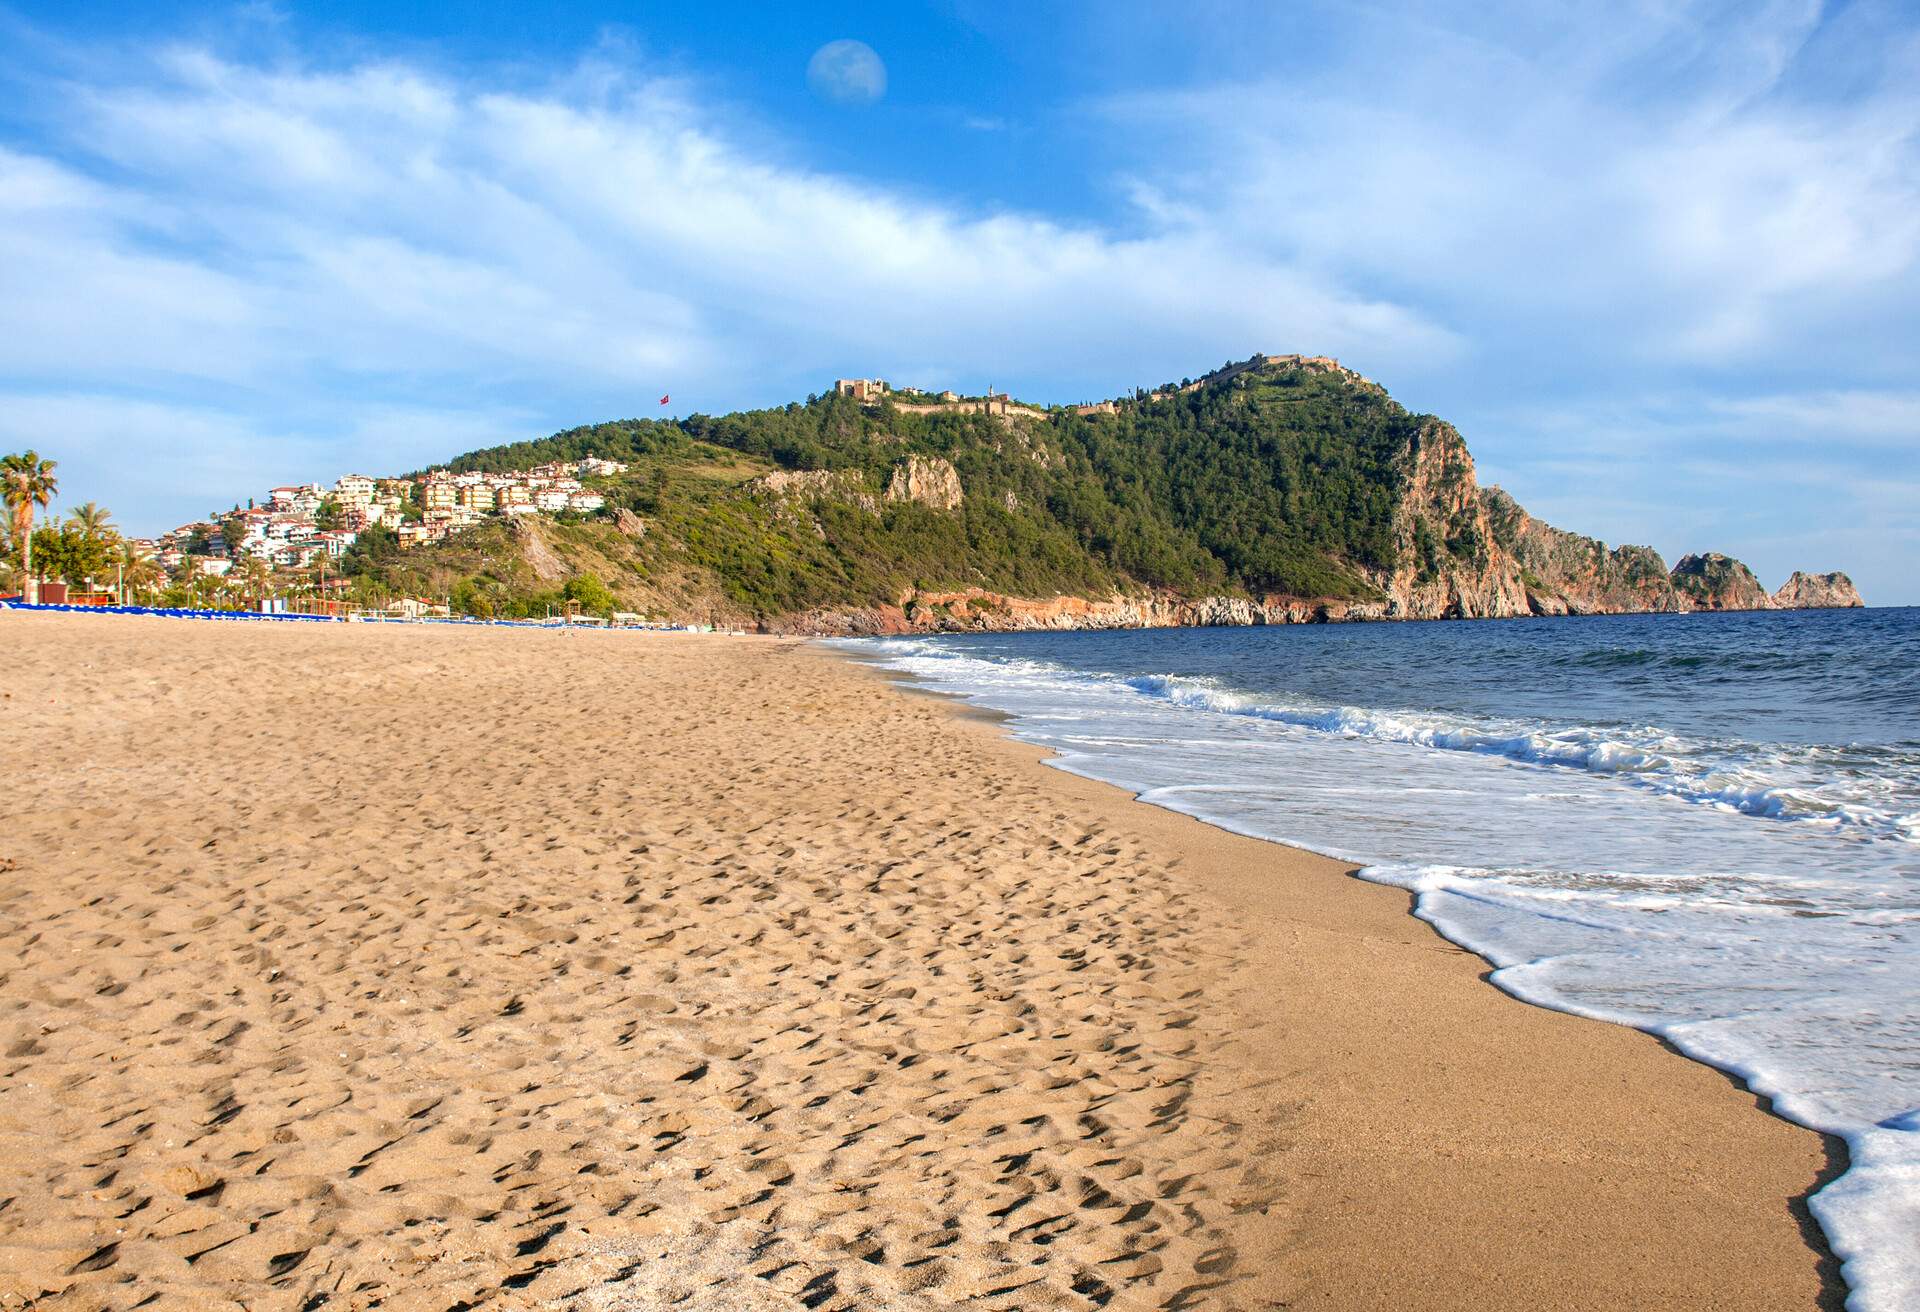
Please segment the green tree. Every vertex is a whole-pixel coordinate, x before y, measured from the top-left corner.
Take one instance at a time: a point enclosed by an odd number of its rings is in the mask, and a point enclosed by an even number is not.
[[[203,577],[200,571],[199,556],[184,555],[172,579],[161,592],[160,599],[163,605],[174,606],[191,606],[197,604],[198,598],[197,593]]]
[[[248,532],[246,521],[239,514],[233,514],[220,521],[219,532],[224,543],[229,557],[237,557]]]
[[[138,597],[150,592],[165,579],[164,573],[152,556],[124,540],[119,543],[117,566],[120,584],[127,595]]]
[[[121,540],[108,511],[94,502],[90,501],[74,509],[68,517],[68,526],[78,531],[86,541],[81,553],[86,570],[85,577],[90,587],[99,587],[118,561]]]
[[[340,528],[342,509],[336,497],[330,494],[321,499],[314,515],[314,521],[317,528],[324,531]]]
[[[109,569],[113,560],[109,541],[89,534],[76,522],[53,522],[35,530],[31,538],[36,572],[42,577],[57,577],[76,587],[83,586]]]
[[[71,511],[69,517],[70,522],[78,525],[88,535],[111,541],[118,536],[109,511],[90,500]]]
[[[477,619],[491,619],[495,612],[493,604],[476,580],[469,578],[456,583],[449,593],[449,604],[454,611]]]
[[[597,575],[591,573],[577,574],[569,579],[563,589],[563,597],[567,600],[577,603],[584,612],[601,616],[610,616],[617,607],[617,599]]]
[[[203,571],[199,557],[185,557],[174,579],[161,593],[159,599],[163,605],[193,608],[213,608],[219,598],[221,583],[219,578]]]
[[[267,598],[272,590],[273,574],[272,568],[267,562],[256,556],[249,556],[240,572],[240,581],[245,593],[251,600],[258,601]]]
[[[20,558],[23,579],[33,576],[33,521],[37,509],[44,509],[58,490],[58,479],[54,473],[56,462],[42,458],[32,449],[0,458],[0,495],[11,516],[11,528],[16,552]]]
[[[375,574],[384,566],[398,558],[401,552],[397,535],[394,530],[384,525],[370,525],[357,533],[355,542],[348,547],[341,560],[340,571],[345,576],[359,576]]]

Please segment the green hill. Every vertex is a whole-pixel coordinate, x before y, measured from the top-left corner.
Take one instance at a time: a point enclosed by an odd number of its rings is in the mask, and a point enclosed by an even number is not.
[[[595,482],[609,502],[597,516],[498,520],[405,554],[376,538],[351,554],[347,565],[370,590],[447,595],[478,613],[534,614],[592,574],[621,607],[666,618],[826,631],[1051,623],[1224,622],[1513,614],[1599,609],[1685,609],[1649,549],[1618,552],[1538,523],[1496,489],[1479,489],[1464,442],[1444,421],[1407,411],[1377,385],[1327,360],[1257,356],[1184,387],[1135,394],[1100,414],[1055,407],[1036,416],[912,408],[890,396],[865,405],[844,394],[718,417],[608,422],[457,457],[448,470],[500,472],[593,455],[628,463],[625,473]],[[1080,598],[1093,608],[1021,603]]]

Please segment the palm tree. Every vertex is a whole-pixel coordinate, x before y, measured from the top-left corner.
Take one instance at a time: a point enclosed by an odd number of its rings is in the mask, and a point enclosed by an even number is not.
[[[118,562],[122,588],[134,596],[150,590],[164,578],[164,573],[155,559],[130,543],[122,541]]]
[[[199,579],[199,559],[191,555],[184,555],[180,561],[172,580],[172,587],[169,591],[177,589],[183,602],[190,604]]]
[[[118,535],[108,510],[94,502],[90,501],[72,510],[69,515],[69,522],[76,524],[88,537],[103,538]]]
[[[271,566],[258,556],[249,556],[242,570],[242,577],[244,585],[255,601],[264,600],[271,585],[273,573]]]
[[[77,529],[90,546],[97,546],[98,550],[91,550],[88,555],[104,569],[109,561],[115,558],[114,548],[120,537],[108,511],[91,500],[70,511],[67,522],[70,527]],[[89,573],[86,582],[89,593],[96,591],[98,586],[94,577]]]
[[[0,498],[11,513],[13,530],[23,568],[23,598],[32,583],[31,544],[33,521],[37,509],[46,507],[57,490],[58,482],[54,472],[56,462],[39,457],[34,450],[0,457]]]

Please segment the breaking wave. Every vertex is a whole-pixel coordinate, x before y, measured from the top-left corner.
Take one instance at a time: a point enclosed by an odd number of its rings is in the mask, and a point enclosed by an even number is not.
[[[1363,877],[1412,891],[1418,916],[1493,965],[1493,983],[1534,1004],[1636,1026],[1743,1080],[1790,1120],[1846,1138],[1851,1168],[1810,1200],[1850,1283],[1852,1312],[1920,1308],[1920,799],[1920,611],[1820,615],[1609,617],[1473,624],[868,640],[853,648],[926,684],[1006,713],[1016,735],[1054,751],[1054,764],[1242,834],[1292,843],[1364,865]]]

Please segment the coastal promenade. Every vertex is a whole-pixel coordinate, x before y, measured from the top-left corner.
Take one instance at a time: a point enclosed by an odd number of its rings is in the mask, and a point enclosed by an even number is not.
[[[987,723],[810,644],[784,640],[423,626],[222,624],[0,613],[0,777],[8,780],[0,862],[0,1308],[1028,1308],[1816,1308],[1835,1291],[1796,1201],[1829,1168],[1822,1140],[1767,1116],[1730,1081],[1628,1030],[1529,1008],[1485,984],[1482,965],[1407,916],[1405,895],[1351,879],[1337,863],[1217,831],[1052,769]]]

